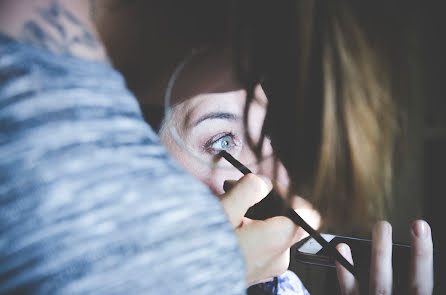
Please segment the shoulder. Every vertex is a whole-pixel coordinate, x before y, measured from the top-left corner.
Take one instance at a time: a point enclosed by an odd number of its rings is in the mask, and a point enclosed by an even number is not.
[[[62,287],[69,293],[87,293],[99,290],[104,286],[116,286],[115,294],[129,293],[138,294],[143,292],[177,294],[185,288],[195,294],[209,293],[201,282],[208,281],[214,290],[235,294],[243,289],[244,265],[235,235],[217,199],[207,188],[185,172],[167,153],[155,133],[144,121],[136,99],[127,89],[121,75],[108,66],[69,56],[62,56],[0,36],[0,183],[1,187],[0,226],[0,260],[7,261],[7,268],[0,270],[0,293],[11,288],[29,288],[36,281],[41,282],[34,288],[46,288],[42,294],[57,293]],[[147,269],[151,271],[148,280]]]
[[[0,32],[10,36],[14,39],[31,45],[37,48],[45,49],[56,54],[76,56],[85,60],[107,61],[105,50],[100,40],[97,36],[94,21],[91,14],[92,10],[87,1],[51,0],[28,1],[26,0],[2,0],[0,3]]]

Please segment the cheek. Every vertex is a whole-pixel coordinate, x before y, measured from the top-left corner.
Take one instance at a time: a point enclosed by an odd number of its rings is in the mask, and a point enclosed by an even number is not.
[[[162,134],[161,139],[168,149],[170,154],[182,165],[184,169],[198,180],[207,185],[212,192],[217,195],[220,195],[224,193],[223,184],[225,180],[237,180],[241,178],[242,174],[237,170],[224,162],[221,164],[227,164],[222,168],[212,167],[201,162],[187,152],[180,148],[178,146],[171,137],[164,134]],[[202,159],[203,161],[209,159]]]
[[[207,177],[207,178],[202,180],[210,189],[216,196],[220,195],[224,193],[223,187],[223,183],[224,181],[217,177],[213,177],[211,178]]]
[[[173,156],[181,165],[186,171],[194,176],[199,180],[207,184],[205,180],[206,180],[208,176],[211,172],[211,168],[204,165],[193,156],[191,155],[183,149],[178,146],[171,137],[165,134],[161,134],[161,141],[166,147],[171,156]]]
[[[223,185],[226,180],[236,180],[240,179],[243,175],[238,171],[234,169],[229,169],[219,168],[214,170],[210,169],[209,170],[209,174],[207,174],[205,178],[199,179],[203,182],[209,187],[214,194],[219,195],[226,193],[223,189]]]
[[[251,136],[255,141],[258,141],[260,137],[261,132],[266,113],[266,106],[260,104],[256,102],[253,102],[250,106],[249,112],[248,123],[248,129]]]
[[[258,171],[257,173],[264,175],[272,179],[278,183],[283,189],[288,189],[290,182],[290,180],[287,172],[283,164],[279,161],[274,159],[274,157],[269,157],[264,160],[258,165]]]
[[[237,180],[241,177],[241,173],[235,169],[215,168],[212,167],[199,162],[191,157],[184,157],[184,156],[179,159],[181,165],[191,174],[198,180],[205,184],[216,195],[220,195],[224,193],[223,186],[225,180]]]

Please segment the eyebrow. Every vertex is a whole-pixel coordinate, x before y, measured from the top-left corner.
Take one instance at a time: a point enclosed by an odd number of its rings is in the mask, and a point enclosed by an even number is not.
[[[206,120],[219,119],[221,119],[233,121],[239,121],[240,119],[240,117],[232,113],[224,112],[212,112],[204,115],[197,119],[192,125],[194,127],[195,127],[201,123]]]

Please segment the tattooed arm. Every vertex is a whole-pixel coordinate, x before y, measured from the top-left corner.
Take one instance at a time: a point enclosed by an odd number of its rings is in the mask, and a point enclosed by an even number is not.
[[[32,44],[37,47],[44,48],[56,53],[63,54],[68,54],[90,60],[103,61],[107,59],[103,45],[97,36],[96,29],[92,17],[94,14],[94,0],[39,0],[35,1],[23,0],[0,0],[0,33],[8,35],[18,40]]]

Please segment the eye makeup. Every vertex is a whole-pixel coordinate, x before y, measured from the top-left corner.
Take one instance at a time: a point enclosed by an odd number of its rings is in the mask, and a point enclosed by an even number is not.
[[[351,263],[346,260],[338,251],[335,247],[335,245],[328,242],[299,215],[296,211],[289,207],[283,210],[282,214],[277,214],[280,215],[285,216],[292,220],[296,225],[302,228],[312,237],[324,248],[328,251],[329,255],[336,260],[349,271],[359,280],[358,272]],[[225,159],[242,173],[245,175],[252,172],[245,166],[237,160],[230,154],[223,150],[218,155]],[[255,209],[256,206],[261,206],[265,202],[271,201],[275,195],[277,200],[277,195],[272,192],[260,202],[250,208],[250,210]],[[282,202],[282,206],[285,207],[283,200]]]
[[[208,153],[212,155],[217,155],[220,151],[224,150],[230,152],[236,149],[238,150],[242,148],[242,143],[233,132],[224,132],[216,135],[212,137],[206,141],[202,148],[203,151]]]

